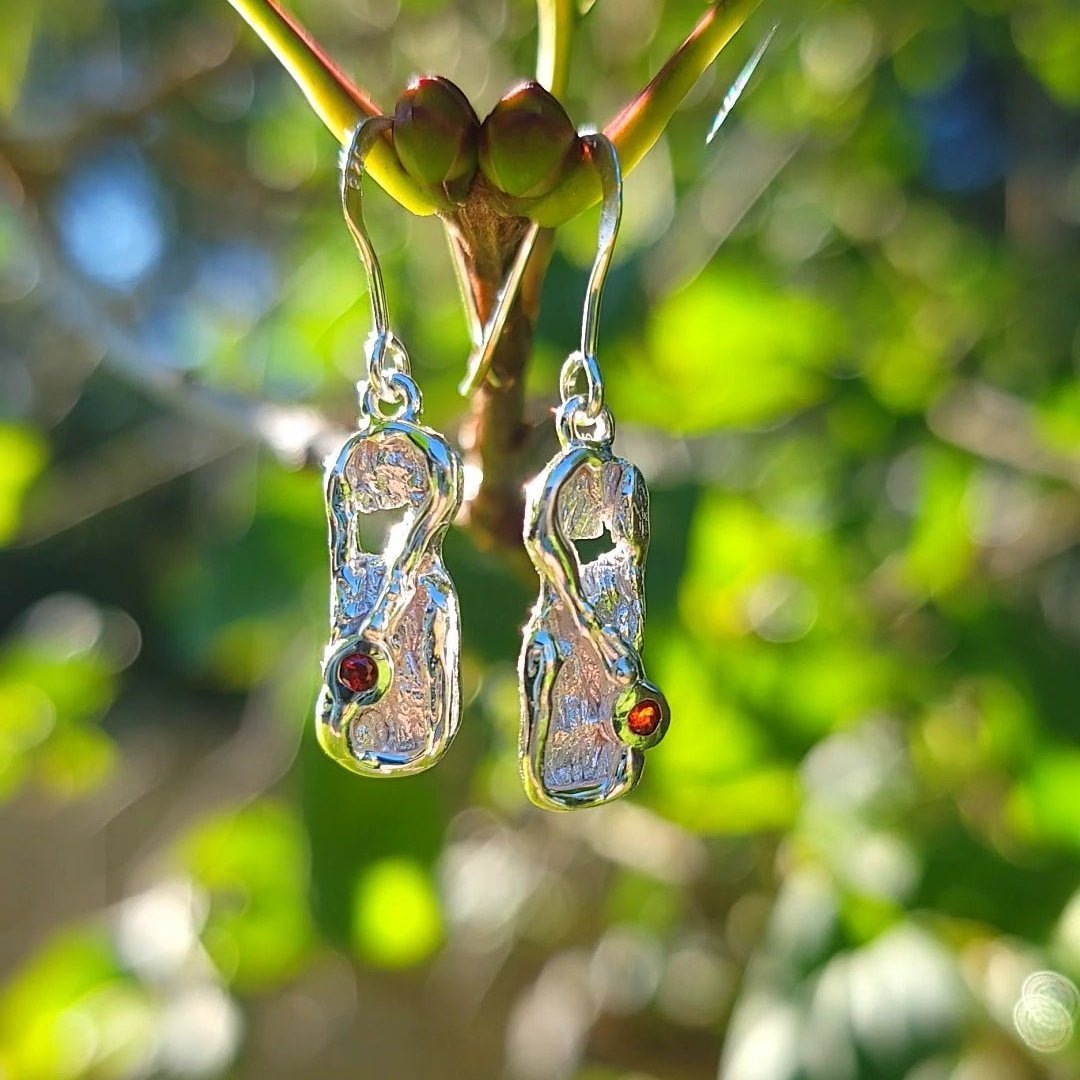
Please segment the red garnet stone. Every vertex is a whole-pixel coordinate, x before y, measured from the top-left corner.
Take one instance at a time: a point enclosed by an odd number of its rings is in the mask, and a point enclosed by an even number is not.
[[[337,677],[339,682],[348,689],[356,693],[362,693],[370,690],[377,684],[379,677],[379,670],[378,665],[374,658],[362,652],[355,652],[344,657],[339,663]]]
[[[627,716],[627,726],[634,735],[641,737],[647,737],[655,732],[660,723],[662,714],[660,705],[656,700],[646,698],[639,701],[631,708]]]

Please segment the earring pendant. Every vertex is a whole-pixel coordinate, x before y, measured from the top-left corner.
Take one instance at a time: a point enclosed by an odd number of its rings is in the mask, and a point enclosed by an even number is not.
[[[460,718],[460,623],[457,594],[443,561],[441,543],[461,504],[463,468],[460,455],[441,435],[420,423],[423,399],[411,375],[407,351],[390,329],[383,275],[363,220],[362,182],[364,157],[393,124],[388,117],[371,117],[359,123],[341,164],[341,200],[345,219],[366,270],[374,329],[365,345],[367,377],[360,384],[360,429],[347,440],[326,472],[325,496],[330,548],[330,638],[322,660],[322,686],[316,707],[316,732],[321,746],[333,759],[354,772],[374,776],[408,775],[428,769],[440,759],[457,731]],[[361,523],[366,514],[402,510],[402,520],[386,533],[381,551],[369,552],[363,548]]]
[[[645,678],[640,652],[645,634],[644,566],[649,542],[648,492],[640,471],[601,442],[570,441],[526,489],[525,544],[541,581],[539,595],[525,630],[518,668],[521,697],[520,768],[527,794],[536,805],[549,809],[570,809],[607,803],[631,791],[641,777],[644,751],[662,740],[669,722],[669,708],[661,691]],[[599,539],[607,530],[614,546],[582,565],[574,541]]]
[[[457,731],[460,717],[460,624],[457,594],[442,558],[442,540],[462,501],[462,459],[441,435],[407,417],[393,419],[376,419],[348,440],[326,473],[326,496],[331,558],[331,637],[323,658],[323,687],[317,707],[317,731],[320,744],[331,757],[356,773],[381,776],[412,774],[431,767],[441,758]],[[361,547],[360,524],[365,514],[404,509],[404,517],[388,534],[382,552],[367,552]]]

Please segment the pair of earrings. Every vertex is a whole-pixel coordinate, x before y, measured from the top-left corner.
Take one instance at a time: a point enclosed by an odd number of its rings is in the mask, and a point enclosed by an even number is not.
[[[421,424],[422,401],[405,348],[390,328],[383,277],[363,221],[361,185],[365,155],[393,121],[379,116],[361,122],[343,159],[341,190],[344,214],[367,273],[374,328],[365,345],[366,378],[358,384],[361,423],[326,471],[331,571],[331,636],[323,658],[323,684],[315,713],[319,743],[330,756],[355,773],[374,776],[410,775],[428,769],[445,753],[460,720],[460,621],[456,591],[442,558],[442,541],[462,502],[463,465],[459,453],[439,434]],[[621,217],[622,183],[617,154],[605,135],[583,136],[602,180],[604,197],[599,243],[584,306],[581,346],[562,366],[556,423],[561,449],[526,489],[524,544],[540,579],[540,593],[526,627],[519,662],[521,775],[530,800],[544,809],[570,809],[607,803],[632,789],[642,774],[643,751],[661,740],[670,719],[665,697],[645,678],[640,653],[644,630],[644,563],[649,538],[648,493],[639,469],[612,452],[614,429],[595,352],[600,299]],[[490,346],[511,305],[537,231],[533,226],[524,243],[491,317],[479,356],[490,355]],[[358,523],[367,514],[403,509],[381,552],[363,550]],[[583,565],[574,542],[602,537],[606,527],[614,545]]]

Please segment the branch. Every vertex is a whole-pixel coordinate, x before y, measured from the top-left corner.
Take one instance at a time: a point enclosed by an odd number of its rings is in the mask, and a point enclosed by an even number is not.
[[[467,493],[460,519],[480,545],[522,555],[521,539],[525,454],[532,427],[525,421],[525,372],[532,347],[533,329],[538,312],[540,290],[551,252],[551,233],[544,233],[538,241],[517,297],[495,346],[491,368],[494,378],[486,381],[470,398],[469,410],[458,432],[468,471],[479,479],[478,487]],[[528,226],[526,220],[500,216],[491,210],[481,185],[476,185],[471,198],[452,219],[445,222],[462,271],[463,291],[481,329],[487,323],[509,266]]]
[[[336,453],[348,434],[313,408],[273,404],[210,388],[192,381],[171,358],[142,341],[110,312],[107,301],[95,287],[64,265],[43,229],[24,213],[20,241],[33,249],[42,269],[42,294],[50,305],[50,318],[101,353],[101,365],[157,403],[222,433],[226,437],[211,452],[246,443],[267,447],[289,467],[321,470],[328,455]],[[481,545],[521,554],[522,452],[530,430],[522,419],[525,404],[523,371],[531,348],[531,329],[537,310],[539,285],[550,254],[550,242],[538,245],[535,271],[531,265],[495,359],[495,368],[503,380],[498,388],[488,386],[473,396],[471,414],[464,420],[462,442],[467,458],[483,479],[463,508],[461,522]],[[485,228],[496,229],[500,236],[512,219],[482,216],[479,222],[466,219],[467,231],[452,234],[452,243],[463,244],[476,271],[465,285],[486,317],[495,297],[504,264],[526,222],[517,222],[517,233],[498,242]],[[64,526],[42,521],[28,541]],[[194,457],[190,467],[197,467],[204,458]]]
[[[986,383],[972,381],[959,384],[928,412],[927,422],[930,430],[942,440],[982,458],[1005,464],[1026,473],[1065,481],[1080,490],[1080,454],[1056,450],[1047,445],[1039,431],[1037,415],[1031,405]]]
[[[624,176],[632,170],[658,140],[678,107],[700,77],[711,65],[724,47],[760,4],[761,0],[721,0],[708,10],[685,41],[644,89],[605,126],[604,131],[617,147]],[[551,193],[529,207],[527,216],[543,225],[554,226],[572,218],[599,202],[602,194],[595,171],[586,159]]]
[[[190,420],[173,409],[113,437],[101,445],[84,452],[72,463],[55,462],[33,498],[28,500],[14,545],[29,546],[56,536],[122,504],[140,498],[155,489],[216,462],[245,446],[245,440],[235,432],[201,426],[194,434]]]
[[[350,81],[292,16],[279,7],[275,0],[228,0],[256,32],[294,79],[315,111],[343,147],[347,146],[357,124],[366,117],[382,114],[382,110],[367,92]],[[436,212],[436,203],[402,168],[388,140],[384,140],[374,146],[365,164],[366,169],[391,197],[414,214],[425,216]]]
[[[40,227],[23,218],[24,237],[33,248],[48,281],[53,318],[84,341],[97,347],[102,356],[101,364],[155,401],[247,442],[266,446],[289,467],[321,467],[325,458],[338,449],[346,436],[324,416],[312,408],[279,405],[205,387],[190,380],[183,370],[134,335],[110,314],[105,304],[96,297],[94,288],[65,267],[56,256]]]

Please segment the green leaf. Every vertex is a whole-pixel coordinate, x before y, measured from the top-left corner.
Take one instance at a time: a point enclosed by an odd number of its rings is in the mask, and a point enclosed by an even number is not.
[[[35,774],[41,783],[63,797],[74,798],[87,794],[102,784],[112,773],[118,762],[118,757],[113,740],[98,728],[84,725],[65,727],[56,732],[34,755]]]
[[[918,505],[916,522],[905,557],[905,577],[909,586],[932,595],[947,593],[963,582],[972,566],[975,550],[970,528],[968,491],[973,469],[971,461],[953,451],[929,446],[923,448],[919,456]]]
[[[313,931],[307,903],[309,876],[307,839],[297,817],[283,805],[264,799],[236,812],[223,814],[201,822],[181,843],[177,851],[182,865],[209,895],[210,907],[203,933],[203,942],[225,979],[242,990],[272,989],[298,973],[312,943]]]
[[[47,456],[45,442],[37,432],[25,426],[0,423],[0,546],[16,536],[20,524],[23,501],[32,484],[44,467]]]
[[[1080,791],[1080,751],[1073,747],[1060,746],[1044,753],[1014,793],[1012,808],[1013,817],[1027,835],[1037,842],[1065,845],[1075,850],[1080,850],[1080,810],[1077,805]]]
[[[121,971],[105,933],[101,929],[79,928],[58,933],[19,971],[0,998],[0,1070],[12,1080],[121,1080],[144,1062],[153,1045],[155,1009],[146,992]]]
[[[17,103],[34,39],[34,29],[36,6],[32,0],[24,0],[20,3],[8,5],[3,16],[3,31],[0,35],[0,114],[10,114]]]
[[[119,683],[108,659],[96,645],[70,655],[70,647],[54,634],[44,633],[39,637],[17,638],[0,652],[0,799],[14,794],[31,777],[63,798],[76,798],[99,786],[111,773],[116,760],[114,741],[95,724],[115,699]]]
[[[719,427],[757,425],[771,422],[818,402],[829,389],[823,372],[835,358],[845,333],[837,313],[812,297],[768,282],[748,271],[713,271],[706,272],[689,286],[664,300],[648,323],[645,354],[629,355],[627,375],[610,381],[611,404],[619,417],[682,433],[709,431]]]
[[[418,862],[402,858],[388,858],[376,862],[364,870],[357,880],[353,898],[352,943],[358,958],[375,966],[392,968],[413,966],[426,960],[441,943],[443,931],[441,913],[430,876]]]

